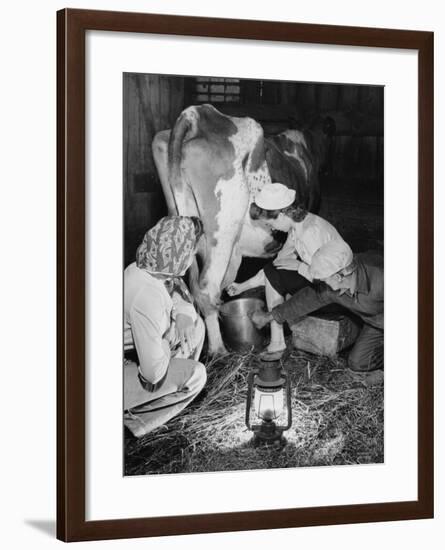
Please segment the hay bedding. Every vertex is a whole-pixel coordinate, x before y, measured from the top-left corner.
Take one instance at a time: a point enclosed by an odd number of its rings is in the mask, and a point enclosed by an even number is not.
[[[292,380],[292,428],[285,434],[288,442],[285,448],[253,447],[251,443],[252,433],[245,427],[245,408],[248,373],[255,359],[252,354],[231,353],[207,364],[208,378],[206,387],[197,399],[177,417],[139,440],[127,440],[125,447],[125,475],[133,475],[256,469],[340,464],[383,463],[383,382],[367,377],[355,375],[345,368],[345,360],[341,358],[333,360],[294,350],[283,359]]]

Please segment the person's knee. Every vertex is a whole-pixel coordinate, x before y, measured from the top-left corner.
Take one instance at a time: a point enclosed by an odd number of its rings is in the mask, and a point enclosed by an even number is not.
[[[198,362],[196,362],[195,371],[196,380],[195,385],[195,389],[196,393],[199,393],[204,387],[206,383],[207,379],[207,372],[205,367],[202,363]]]
[[[194,338],[195,342],[195,346],[201,345],[204,340],[205,336],[205,324],[203,320],[199,315],[196,324]]]
[[[350,369],[359,372],[367,372],[372,371],[383,368],[383,348],[378,348],[367,353],[363,353],[357,352],[353,349],[350,353],[348,357],[348,365]]]
[[[360,372],[365,372],[369,370],[367,358],[363,356],[363,354],[358,353],[353,349],[348,356],[348,367],[352,370]]]
[[[192,391],[197,393],[201,391],[205,384],[207,379],[207,372],[205,367],[201,362],[195,361],[190,360],[191,366],[191,375],[187,383],[188,388]]]

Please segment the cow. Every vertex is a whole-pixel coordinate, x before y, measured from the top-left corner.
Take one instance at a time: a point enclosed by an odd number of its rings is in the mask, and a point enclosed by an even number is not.
[[[313,211],[319,202],[318,175],[324,132],[318,132],[312,135],[296,130],[288,130],[265,141],[261,125],[251,118],[226,116],[209,104],[187,107],[179,116],[172,130],[164,130],[155,135],[152,145],[153,155],[165,197],[169,213],[200,217],[203,223],[205,238],[200,241],[196,260],[190,269],[189,280],[192,293],[205,319],[208,335],[208,350],[212,355],[226,352],[219,327],[218,310],[222,290],[235,280],[242,257],[273,258],[283,244],[272,230],[250,218],[249,209],[257,193],[268,182],[279,181],[296,190],[301,203]]]
[[[319,180],[319,173],[328,169],[328,162],[333,142],[331,138],[335,132],[335,121],[330,117],[316,117],[307,123],[307,128],[303,130],[289,129],[275,136],[267,137],[264,141],[266,162],[273,182],[282,182],[289,187],[296,190],[296,195],[301,203],[311,212],[315,213],[319,210],[321,196]]]

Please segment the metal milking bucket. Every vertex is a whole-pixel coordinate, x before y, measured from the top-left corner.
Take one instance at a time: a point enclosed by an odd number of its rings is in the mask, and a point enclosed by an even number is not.
[[[259,350],[263,348],[265,335],[263,330],[257,329],[250,318],[250,315],[255,311],[261,310],[265,308],[265,304],[261,299],[255,298],[240,298],[224,303],[220,308],[220,315],[223,338],[228,347],[236,351],[245,351],[250,349]]]

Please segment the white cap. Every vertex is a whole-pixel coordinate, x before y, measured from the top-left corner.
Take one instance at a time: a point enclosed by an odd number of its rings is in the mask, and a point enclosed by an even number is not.
[[[310,274],[313,279],[325,279],[340,271],[351,264],[353,260],[353,252],[347,243],[342,239],[333,239],[319,248],[313,256],[311,262],[309,269]]]
[[[280,183],[266,183],[255,198],[255,203],[261,208],[268,210],[276,210],[288,207],[295,201],[296,191]]]

